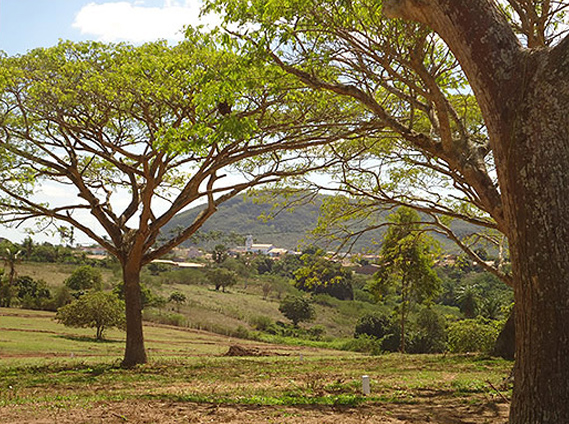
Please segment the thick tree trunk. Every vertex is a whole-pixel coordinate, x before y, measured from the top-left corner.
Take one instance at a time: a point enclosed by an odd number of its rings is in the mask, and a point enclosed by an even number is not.
[[[491,355],[501,357],[508,360],[514,360],[515,356],[515,308],[513,308],[511,313],[506,322],[499,335]]]
[[[532,59],[535,70],[520,89],[526,92],[512,129],[512,137],[498,162],[506,214],[510,227],[509,237],[512,261],[516,310],[515,318],[516,336],[516,359],[514,371],[514,391],[510,420],[512,424],[550,424],[569,423],[569,185],[569,81],[569,57],[537,52]]]
[[[147,362],[147,358],[144,343],[142,321],[142,303],[140,283],[140,274],[141,268],[140,261],[129,259],[123,266],[124,295],[126,307],[126,347],[124,357],[122,364],[123,367],[132,367],[139,364],[143,364]]]
[[[515,380],[510,419],[510,424],[569,424],[569,249],[569,36],[553,49],[523,50],[511,28],[492,0],[384,0],[384,10],[389,16],[415,20],[429,25],[444,39],[458,59],[475,93],[485,120],[497,169],[505,221],[501,228],[508,236],[512,262],[516,310],[515,318],[516,344]]]

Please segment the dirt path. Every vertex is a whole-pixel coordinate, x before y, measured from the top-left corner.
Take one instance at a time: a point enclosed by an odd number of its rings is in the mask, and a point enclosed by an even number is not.
[[[163,424],[194,423],[198,424],[213,423],[255,424],[259,423],[292,424],[430,424],[506,424],[508,410],[507,405],[501,404],[490,407],[449,405],[445,406],[408,405],[366,406],[349,408],[316,406],[304,407],[232,406],[216,406],[190,403],[147,401],[127,401],[113,403],[103,402],[94,404],[87,408],[58,409],[53,407],[46,408],[39,405],[4,407],[0,408],[0,421],[4,424],[55,424],[103,423],[107,424],[130,423],[143,424],[158,423]]]

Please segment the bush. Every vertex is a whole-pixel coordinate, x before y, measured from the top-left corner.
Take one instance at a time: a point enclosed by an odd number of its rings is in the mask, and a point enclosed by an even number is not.
[[[408,349],[409,353],[439,353],[444,352],[447,348],[447,327],[445,318],[440,314],[431,308],[425,307],[418,313],[414,332],[410,334]]]
[[[188,327],[188,321],[187,317],[181,314],[177,313],[166,313],[156,310],[150,309],[143,311],[143,319],[146,321],[152,322],[160,324],[170,325],[180,327]]]
[[[341,346],[341,349],[344,350],[357,352],[366,353],[373,355],[379,355],[384,352],[382,348],[383,340],[366,334],[362,334],[358,336],[358,337],[348,341]]]
[[[124,308],[124,303],[113,293],[96,291],[80,296],[78,300],[58,309],[56,316],[57,321],[64,324],[65,326],[78,327],[96,328],[96,340],[102,340],[104,332],[108,327],[116,327],[123,330],[125,323]]]
[[[273,321],[270,317],[262,315],[257,315],[259,316],[253,316],[250,320],[249,322],[251,326],[255,329],[259,331],[266,331],[274,325]]]
[[[454,353],[481,352],[487,353],[491,351],[496,341],[499,331],[498,325],[495,322],[486,320],[482,318],[476,319],[467,319],[455,322],[450,324],[448,330],[448,342],[449,350]]]
[[[373,313],[369,314],[365,314],[357,321],[353,337],[358,338],[362,336],[369,336],[373,337],[377,340],[381,340],[381,348],[385,351],[394,352],[398,350],[400,338],[398,325],[391,317],[383,313]]]
[[[324,326],[320,325],[316,325],[316,326],[310,328],[306,330],[309,339],[317,341],[322,340],[323,337],[326,332],[326,330]]]
[[[312,321],[315,317],[315,310],[312,304],[304,297],[292,295],[287,295],[281,302],[279,306],[279,311],[287,318],[292,321],[293,325],[296,327],[300,321]]]

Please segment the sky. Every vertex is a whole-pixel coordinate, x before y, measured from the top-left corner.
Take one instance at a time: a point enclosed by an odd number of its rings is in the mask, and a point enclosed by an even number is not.
[[[77,41],[86,40],[95,40],[109,42],[125,41],[137,44],[158,39],[166,39],[174,42],[182,39],[181,31],[184,25],[212,24],[216,21],[212,18],[200,17],[200,0],[39,0],[0,0],[0,49],[11,55],[23,54],[34,48],[56,45],[60,39]]]
[[[110,42],[126,41],[135,44],[162,39],[175,43],[183,38],[182,30],[185,25],[201,25],[211,26],[216,23],[215,18],[200,17],[200,0],[18,0],[0,0],[0,49],[10,55],[24,54],[30,50],[40,47],[49,47],[57,44],[60,39],[76,41],[91,40]],[[18,243],[29,234],[23,229],[13,229],[0,226],[0,236]],[[64,198],[69,194],[45,185],[42,192],[52,203],[57,203],[57,198]],[[58,244],[60,240],[48,232],[33,234],[34,241],[47,241]],[[89,239],[76,232],[78,242],[87,243]]]

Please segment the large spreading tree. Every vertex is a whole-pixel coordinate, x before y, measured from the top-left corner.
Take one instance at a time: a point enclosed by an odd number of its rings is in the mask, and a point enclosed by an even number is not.
[[[344,127],[326,128],[314,117],[341,113],[342,103],[331,106],[325,96],[315,96],[275,66],[257,66],[238,56],[229,48],[221,51],[216,36],[189,31],[187,41],[172,47],[161,41],[136,47],[124,44],[110,45],[92,42],[79,43],[63,42],[52,48],[34,50],[25,55],[0,58],[0,222],[16,225],[37,220],[43,226],[54,225],[61,231],[71,228],[80,230],[118,259],[122,269],[126,310],[126,345],[123,366],[131,366],[146,362],[142,325],[140,273],[143,266],[160,257],[189,238],[215,211],[219,204],[251,187],[319,167],[323,162],[312,158],[311,150],[331,137],[343,137]],[[170,234],[160,231],[178,212],[201,203],[202,212],[184,227]],[[41,191],[65,193],[58,199],[48,199]]]
[[[443,217],[460,218],[507,237],[513,271],[509,275],[499,268],[492,271],[514,287],[516,306],[516,344],[515,383],[510,422],[516,424],[569,422],[569,354],[569,222],[569,119],[569,40],[565,18],[569,5],[565,0],[380,0],[333,1],[295,0],[272,1],[210,0],[210,8],[224,14],[232,32],[238,34],[252,53],[263,56],[316,92],[331,92],[359,105],[362,113],[353,127],[368,131],[369,137],[362,143],[333,145],[330,150],[347,164],[338,170],[348,194],[360,193],[377,203],[387,201],[396,205],[409,205],[431,214],[434,225],[454,237]],[[456,241],[476,259],[476,254],[457,237]]]

